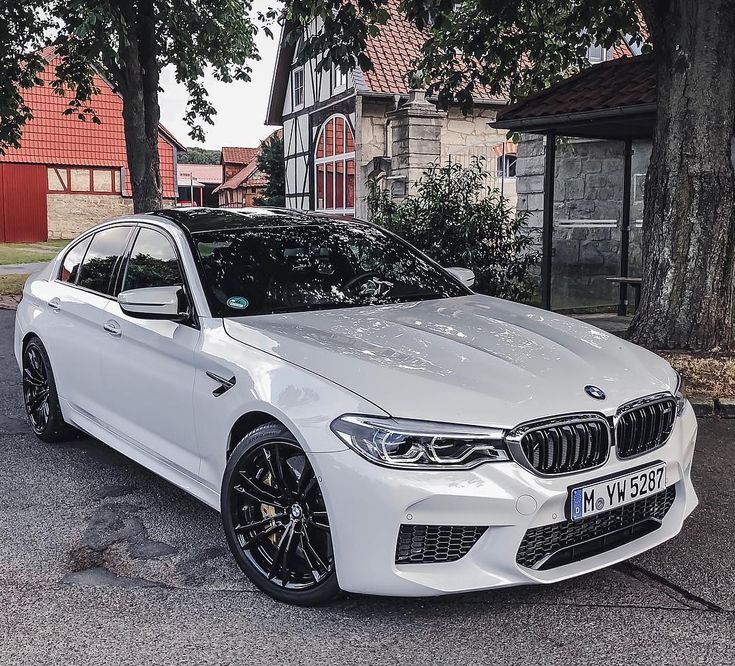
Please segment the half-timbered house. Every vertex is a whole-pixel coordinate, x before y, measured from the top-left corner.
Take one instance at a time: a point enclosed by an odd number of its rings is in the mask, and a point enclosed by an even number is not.
[[[397,198],[406,196],[427,166],[433,162],[453,160],[467,164],[475,157],[483,158],[494,182],[511,201],[515,200],[515,145],[506,141],[505,133],[488,126],[505,100],[483,95],[476,97],[473,115],[465,116],[459,108],[450,107],[446,112],[437,110],[434,100],[426,99],[422,91],[409,89],[408,74],[425,37],[399,14],[397,0],[390,0],[391,19],[378,36],[368,40],[367,50],[375,69],[363,72],[359,68],[344,74],[337,68],[325,71],[319,68],[317,59],[304,59],[301,53],[302,40],[294,44],[283,37],[291,30],[288,25],[283,29],[273,79],[266,123],[283,126],[286,181],[286,204],[289,208],[322,211],[366,217],[367,182],[375,177]],[[316,23],[304,31],[303,39],[320,27]]]

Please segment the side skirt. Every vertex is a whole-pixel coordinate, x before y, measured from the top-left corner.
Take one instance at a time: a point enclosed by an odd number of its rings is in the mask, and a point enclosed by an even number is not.
[[[141,443],[110,427],[82,408],[61,398],[63,415],[67,421],[71,424],[107,445],[215,509],[220,512],[220,496],[218,491],[212,488],[194,475],[164,458]]]

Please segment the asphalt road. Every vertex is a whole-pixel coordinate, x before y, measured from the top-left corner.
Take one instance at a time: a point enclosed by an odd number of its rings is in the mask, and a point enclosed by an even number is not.
[[[273,602],[253,588],[229,557],[217,513],[91,438],[63,446],[42,444],[30,433],[22,409],[20,379],[12,354],[13,312],[0,310],[0,633],[0,664],[380,664],[662,664],[735,664],[735,422],[706,420],[701,423],[694,479],[702,502],[677,538],[641,557],[608,570],[552,586],[519,588],[439,599],[402,599],[350,596],[326,608],[300,609]]]

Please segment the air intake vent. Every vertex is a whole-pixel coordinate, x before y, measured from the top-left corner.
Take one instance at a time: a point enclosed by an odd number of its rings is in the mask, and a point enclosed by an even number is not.
[[[517,462],[541,474],[547,475],[564,474],[594,468],[605,462],[609,454],[611,434],[608,422],[601,416],[593,414],[567,416],[521,425],[506,436],[506,440]]]
[[[545,570],[571,563],[607,551],[650,533],[658,528],[676,498],[675,485],[663,491],[627,505],[576,521],[567,521],[530,529],[525,534],[518,551],[516,561],[524,567]]]
[[[395,558],[396,564],[453,562],[465,556],[488,528],[483,526],[456,526],[412,525],[405,524],[400,526]]]
[[[623,459],[633,457],[655,449],[665,444],[672,432],[676,416],[676,401],[667,394],[638,400],[623,406],[619,409],[616,427],[616,447],[618,457]]]

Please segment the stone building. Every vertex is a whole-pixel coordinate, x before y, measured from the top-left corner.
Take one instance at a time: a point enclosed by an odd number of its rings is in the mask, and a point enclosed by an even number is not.
[[[33,119],[24,126],[19,148],[9,148],[0,158],[0,242],[25,242],[45,240],[49,238],[70,238],[108,217],[133,212],[132,195],[126,153],[122,114],[122,99],[102,76],[95,74],[94,83],[98,91],[90,102],[102,123],[82,122],[73,115],[62,115],[67,106],[67,99],[54,93],[49,83],[53,80],[57,56],[50,47],[43,54],[48,66],[39,74],[44,84],[23,92],[24,101],[33,110]],[[175,203],[177,151],[185,148],[161,125],[158,144],[163,195],[169,205]]]
[[[466,116],[455,106],[445,112],[437,110],[434,100],[427,100],[422,90],[409,90],[407,76],[423,42],[425,36],[401,17],[397,0],[388,2],[391,18],[378,37],[368,38],[367,52],[375,67],[369,71],[354,70],[345,74],[335,68],[330,71],[319,70],[315,60],[302,60],[299,50],[301,43],[290,44],[284,37],[291,27],[287,25],[282,33],[270,97],[266,124],[283,125],[286,172],[286,203],[289,208],[324,211],[366,217],[367,184],[370,178],[379,179],[397,200],[410,194],[423,171],[433,162],[450,160],[468,164],[473,157],[484,157],[492,182],[515,204],[515,145],[506,141],[506,133],[488,126],[506,101],[486,95],[476,97],[474,115]],[[305,32],[307,37],[320,27],[314,24]]]

